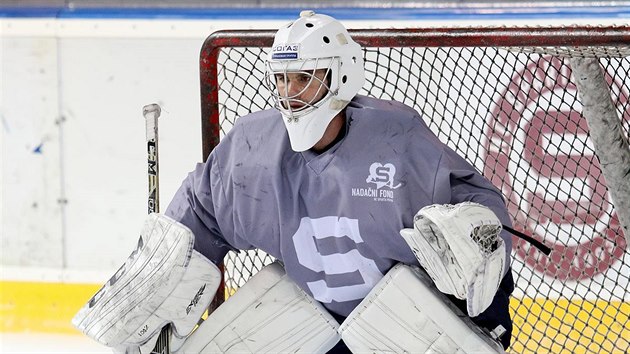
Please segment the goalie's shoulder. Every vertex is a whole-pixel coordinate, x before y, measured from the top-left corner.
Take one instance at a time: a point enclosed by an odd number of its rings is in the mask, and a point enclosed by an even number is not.
[[[234,126],[229,130],[221,141],[222,149],[243,148],[249,151],[261,151],[260,147],[266,144],[264,142],[276,142],[283,139],[287,140],[280,113],[275,109],[268,109],[266,110],[254,112],[237,118],[234,122]]]
[[[375,111],[379,114],[387,114],[388,120],[392,119],[396,121],[404,122],[410,119],[416,119],[420,118],[419,113],[413,108],[401,102],[393,100],[388,100],[365,96],[361,95],[357,95],[349,105],[349,109],[359,109],[364,111]]]
[[[235,120],[236,124],[247,123],[251,121],[258,121],[268,119],[280,119],[281,117],[280,113],[277,109],[271,108],[266,109],[252,112],[245,115],[240,116]]]
[[[441,147],[442,145],[434,136],[427,124],[423,119],[419,112],[412,107],[398,101],[392,100],[387,100],[364,96],[357,95],[350,104],[348,108],[351,113],[352,117],[357,117],[357,112],[363,123],[369,125],[372,131],[382,131],[388,134],[395,134],[397,140],[406,145],[415,141],[424,141],[423,145],[433,145]]]
[[[234,123],[234,128],[249,129],[262,129],[266,131],[275,129],[277,125],[282,124],[282,119],[281,115],[279,111],[275,109],[267,109],[265,110],[253,112],[243,116],[237,118]]]

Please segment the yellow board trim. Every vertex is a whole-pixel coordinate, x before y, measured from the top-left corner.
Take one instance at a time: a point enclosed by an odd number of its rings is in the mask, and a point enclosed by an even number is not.
[[[598,353],[625,354],[630,352],[630,303],[624,302],[590,301],[561,299],[552,301],[544,299],[516,299],[512,298],[510,304],[514,327],[513,335],[518,339],[513,341],[510,351],[516,353],[565,353],[569,354]],[[563,350],[559,343],[565,346]]]
[[[70,321],[74,315],[100,288],[103,284],[77,284],[5,281],[0,281],[0,332],[22,332],[27,331],[49,333],[81,333],[72,326]]]

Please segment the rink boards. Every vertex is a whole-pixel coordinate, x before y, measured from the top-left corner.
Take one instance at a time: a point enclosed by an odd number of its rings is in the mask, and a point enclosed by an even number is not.
[[[70,326],[70,318],[90,298],[135,245],[137,229],[145,213],[146,154],[144,150],[144,123],[141,118],[141,106],[156,101],[167,108],[161,126],[162,200],[169,200],[183,177],[200,158],[198,96],[198,50],[205,36],[216,29],[261,27],[272,28],[284,23],[287,19],[260,21],[210,21],[206,19],[161,21],[144,18],[128,19],[77,18],[67,19],[22,19],[0,18],[3,40],[4,85],[18,85],[2,92],[4,108],[2,142],[13,154],[3,159],[3,211],[2,230],[3,265],[60,269],[94,269],[107,274],[87,280],[55,277],[64,281],[41,281],[40,277],[8,276],[4,270],[0,284],[2,332],[78,333]],[[559,336],[568,348],[578,348],[582,338],[596,338],[606,350],[613,342],[619,348],[629,347],[630,330],[627,268],[630,258],[618,259],[593,279],[570,281],[568,286],[573,292],[558,294],[555,279],[537,276],[540,282],[530,286],[544,291],[549,298],[533,299],[529,293],[517,292],[512,300],[512,308],[527,308],[515,322],[516,337],[533,338],[543,346]],[[617,296],[600,300],[587,290],[593,286],[608,289]],[[384,23],[349,20],[350,27],[382,27]],[[417,19],[386,22],[385,26],[417,24]],[[448,21],[423,19],[423,25],[445,25]],[[619,336],[602,338],[610,325]],[[534,24],[539,21],[520,18],[509,22]],[[513,348],[513,352],[536,351],[537,347]],[[607,284],[598,280],[619,278],[621,283]],[[505,19],[487,19],[483,24],[504,23]],[[528,269],[514,269],[524,276]],[[465,19],[465,23],[474,24],[475,20]],[[575,300],[583,296],[589,300]]]

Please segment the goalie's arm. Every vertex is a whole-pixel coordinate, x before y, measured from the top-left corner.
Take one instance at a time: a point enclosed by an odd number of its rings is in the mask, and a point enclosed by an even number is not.
[[[229,250],[236,250],[225,239],[224,235],[233,233],[233,221],[232,216],[229,212],[230,208],[223,207],[227,202],[221,180],[219,167],[212,153],[205,163],[199,163],[194,170],[190,172],[177,191],[164,213],[191,229],[194,235],[196,235],[194,248],[217,265],[221,262]],[[246,244],[241,244],[238,249],[251,248]],[[224,214],[217,215],[222,209]]]
[[[477,203],[487,207],[493,212],[502,224],[507,226],[512,227],[512,219],[509,214],[504,200],[499,190],[495,187],[484,177],[477,172],[463,159],[458,155],[454,154],[450,154],[445,151],[440,160],[440,164],[436,174],[436,180],[433,198],[435,204],[457,204],[468,201]],[[504,229],[499,233],[505,244],[506,260],[503,275],[507,273],[511,263],[512,235]]]

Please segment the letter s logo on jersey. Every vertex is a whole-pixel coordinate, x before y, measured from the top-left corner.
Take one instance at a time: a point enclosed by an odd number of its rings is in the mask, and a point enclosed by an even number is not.
[[[364,298],[373,287],[383,276],[374,261],[360,254],[356,247],[357,244],[364,242],[359,233],[358,220],[334,216],[329,216],[315,219],[303,217],[297,230],[293,236],[293,241],[299,263],[317,273],[324,272],[323,279],[306,283],[315,299],[324,303],[352,301]],[[333,286],[326,281],[336,276],[354,277],[358,280],[353,285]],[[335,247],[330,245],[341,244],[339,238],[349,238],[348,243],[354,243],[354,247],[345,253],[334,253]]]
[[[386,163],[385,165],[375,162],[370,166],[369,173],[370,173],[366,180],[367,183],[372,183],[376,184],[376,188],[379,189],[386,186],[392,189],[400,188],[401,184],[394,185],[394,176],[396,172],[396,169],[394,165],[390,163]]]

